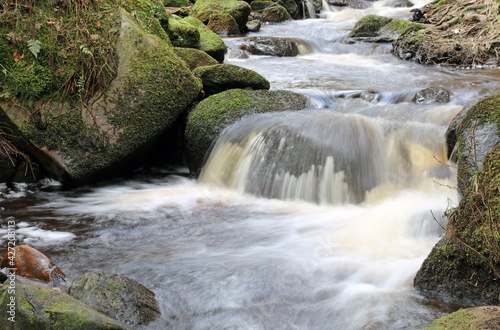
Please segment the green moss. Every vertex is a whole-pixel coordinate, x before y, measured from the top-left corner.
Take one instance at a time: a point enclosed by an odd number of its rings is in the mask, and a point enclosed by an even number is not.
[[[495,123],[500,131],[500,94],[496,94],[482,99],[475,104],[473,106],[467,113],[462,120],[458,126],[457,135],[460,135],[464,128],[471,127],[479,126],[489,122]]]
[[[426,26],[421,24],[404,20],[397,19],[393,19],[389,22],[383,28],[383,29],[388,30],[395,31],[402,35],[403,35],[410,32],[421,30],[426,28]]]
[[[188,0],[163,0],[163,5],[167,7],[186,7],[191,5],[190,1]]]
[[[455,0],[443,0],[439,1],[437,4],[436,2],[436,7],[442,6],[445,5],[451,4],[457,1]]]
[[[219,63],[213,58],[206,53],[200,50],[191,48],[175,48],[174,50],[177,55],[183,60],[184,60],[190,69],[193,70],[201,66],[206,66],[215,65]]]
[[[265,21],[277,23],[277,22],[281,22],[292,19],[290,15],[287,10],[283,6],[277,5],[276,6],[268,7],[263,10],[262,15],[263,20]]]
[[[474,323],[475,317],[467,312],[469,310],[463,309],[448,315],[436,320],[429,326],[423,329],[428,330],[438,330],[457,329],[461,329],[478,330],[482,328],[475,324]]]
[[[257,12],[261,12],[268,7],[274,6],[275,4],[274,2],[265,0],[255,0],[250,3],[250,4],[253,11]]]
[[[227,47],[221,37],[209,29],[207,27],[203,22],[193,17],[185,17],[184,21],[196,27],[200,34],[200,50],[205,52],[219,62],[223,62],[225,55],[227,51]]]
[[[197,28],[187,22],[185,22],[182,18],[175,15],[172,15],[167,33],[174,47],[198,48],[200,45],[200,33]]]
[[[114,293],[116,293],[124,288],[123,287],[123,286],[118,283],[117,283],[114,281],[110,281],[107,286],[108,290],[109,290]]]
[[[208,23],[210,17],[213,13],[218,12],[228,14],[232,16],[237,23],[240,29],[244,29],[249,15],[251,11],[251,7],[248,3],[243,1],[227,0],[208,0],[204,1],[197,1],[194,5],[192,9],[192,15],[200,20],[204,23]]]

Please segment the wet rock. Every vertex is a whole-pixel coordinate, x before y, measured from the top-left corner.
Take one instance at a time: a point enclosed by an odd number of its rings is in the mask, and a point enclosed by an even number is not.
[[[260,31],[261,25],[261,21],[259,20],[254,19],[254,20],[249,21],[246,26],[248,31],[251,32],[256,32]]]
[[[30,279],[35,279],[44,282],[56,284],[66,280],[66,276],[49,258],[39,251],[27,245],[22,245],[14,247],[11,251],[6,252],[0,265],[0,269],[5,267],[8,268],[16,268],[15,274]]]
[[[264,9],[277,5],[272,1],[262,0],[255,0],[250,3],[252,11],[259,13],[262,13]]]
[[[121,321],[129,325],[137,325],[146,324],[158,318],[161,314],[154,293],[143,285],[132,279],[125,276],[98,271],[86,273],[71,284],[69,291],[71,296],[86,304],[86,305],[107,316]]]
[[[458,207],[448,213],[447,234],[433,249],[422,265],[414,280],[415,288],[424,295],[438,299],[447,303],[474,306],[499,304],[498,276],[500,268],[498,260],[498,229],[500,218],[500,145],[496,144],[487,155],[484,160],[484,165],[474,178],[474,183],[466,186]],[[466,120],[467,116],[461,121]]]
[[[189,169],[193,174],[198,175],[207,154],[210,150],[210,148],[224,128],[240,119],[242,116],[258,113],[301,110],[312,107],[312,104],[309,98],[303,95],[289,91],[271,90],[262,90],[250,91],[238,89],[232,89],[209,97],[200,102],[190,113],[187,120],[185,135],[185,151]]]
[[[198,67],[214,65],[219,64],[217,60],[207,54],[207,53],[197,49],[189,48],[175,48],[174,50],[177,56],[184,60],[190,69],[192,71]]]
[[[426,27],[424,25],[403,20],[374,15],[367,15],[356,22],[355,26],[344,42],[349,44],[359,42],[392,42],[399,38],[402,35],[412,31],[417,31]]]
[[[446,143],[447,147],[447,156],[449,160],[451,158],[456,146],[457,138],[456,131],[461,121],[467,112],[477,101],[477,100],[468,103],[452,120],[449,125],[445,134]],[[455,163],[458,160],[454,159]]]
[[[221,36],[237,35],[240,34],[240,30],[236,22],[233,17],[227,14],[223,13],[215,13],[210,16],[207,27],[218,35]]]
[[[243,89],[270,89],[270,84],[266,79],[255,71],[229,64],[220,64],[216,65],[197,68],[194,72],[195,76],[201,79],[203,85],[204,91],[207,96],[215,94],[230,89],[238,88]]]
[[[299,14],[299,7],[296,2],[295,0],[279,0],[275,2],[280,5],[286,9],[289,14],[292,18],[297,18]]]
[[[456,129],[456,136],[458,164],[458,185],[459,191],[464,191],[469,185],[474,183],[477,174],[483,167],[483,162],[486,156],[494,146],[500,143],[500,131],[497,123],[500,122],[500,94],[484,98],[473,104],[466,112]]]
[[[282,56],[291,57],[295,56],[299,54],[297,43],[291,40],[283,38],[277,37],[250,37],[243,39],[243,41],[239,48],[247,51],[254,55],[266,55],[282,57]]]
[[[197,28],[200,34],[200,50],[205,52],[221,64],[224,60],[224,58],[227,51],[227,47],[221,37],[211,30],[204,24],[199,20],[193,17],[187,17],[183,20]]]
[[[273,23],[280,23],[288,20],[292,20],[292,18],[286,9],[282,6],[277,5],[279,6],[275,6],[269,7],[263,10],[262,15],[262,20],[266,22]]]
[[[133,329],[133,328],[95,311],[84,304],[59,290],[28,285],[16,284],[15,288],[7,285],[0,288],[0,312],[2,316],[2,322],[6,327],[9,322],[6,318],[14,316],[12,324],[15,325],[12,329],[71,329],[78,330],[85,329],[89,330],[98,329]],[[11,299],[15,296],[15,300]]]
[[[407,0],[396,0],[385,3],[385,6],[392,7],[400,8],[402,7],[406,8],[413,7],[414,5],[411,1]]]
[[[450,100],[450,92],[443,88],[428,88],[420,90],[416,93],[412,100],[412,102],[419,104],[438,103],[448,103]]]

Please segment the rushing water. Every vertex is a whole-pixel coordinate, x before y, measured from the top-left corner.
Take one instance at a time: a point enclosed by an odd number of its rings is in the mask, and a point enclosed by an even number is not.
[[[33,191],[25,189],[3,189],[0,193],[2,226],[0,230],[1,246],[6,246],[6,220],[16,220],[19,244],[28,244],[47,254],[73,280],[86,271],[105,270],[132,277],[153,290],[160,304],[163,318],[145,328],[166,329],[419,329],[453,308],[420,296],[412,287],[413,277],[442,232],[443,212],[458,202],[453,164],[446,162],[444,133],[450,120],[469,100],[500,91],[497,68],[461,69],[423,66],[398,60],[390,54],[390,45],[357,44],[349,45],[341,43],[357,19],[366,14],[376,13],[403,18],[408,17],[410,8],[386,8],[384,0],[367,9],[325,10],[320,18],[264,26],[259,34],[292,38],[301,43],[301,55],[291,58],[244,55],[238,48],[243,38],[226,38],[231,49],[226,62],[253,69],[269,79],[273,89],[286,89],[307,94],[316,100],[317,108],[304,111],[246,117],[223,133],[207,162],[199,182],[163,172],[139,173],[132,178],[69,191]],[[453,93],[448,105],[416,105],[410,102],[416,91],[426,87],[445,87]],[[414,1],[420,7],[424,1]]]

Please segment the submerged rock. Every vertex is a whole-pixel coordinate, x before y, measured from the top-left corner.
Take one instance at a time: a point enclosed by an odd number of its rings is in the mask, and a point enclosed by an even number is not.
[[[89,329],[87,330],[102,329],[133,329],[133,328],[95,311],[83,303],[58,290],[28,285],[16,284],[15,288],[7,285],[0,288],[0,312],[2,316],[2,322],[7,330],[9,322],[8,317],[13,317],[12,329],[60,329],[68,330],[73,329],[78,330]],[[11,299],[15,296],[15,300]]]
[[[354,27],[344,42],[349,44],[357,42],[392,42],[399,38],[401,35],[406,34],[412,31],[417,31],[426,27],[421,24],[403,20],[374,15],[368,15],[357,21]]]
[[[309,98],[303,95],[288,91],[259,90],[255,91],[232,89],[209,97],[199,103],[190,113],[187,120],[185,135],[185,151],[189,169],[191,173],[198,175],[207,154],[215,141],[224,128],[240,119],[242,116],[258,113],[301,110],[313,107]]]
[[[125,276],[97,271],[86,273],[74,282],[69,289],[69,294],[97,311],[109,317],[113,318],[130,325],[137,325],[146,324],[158,318],[161,314],[154,293],[144,286],[136,281]]]
[[[291,57],[295,56],[299,54],[297,43],[291,40],[285,38],[275,37],[269,37],[250,37],[243,39],[243,41],[239,48],[247,51],[254,55],[266,55],[282,57]]]
[[[245,89],[270,89],[270,84],[263,76],[252,70],[229,64],[219,64],[217,65],[201,67],[194,71],[195,76],[200,78],[204,87],[204,93],[208,96],[230,89],[238,88]]]
[[[443,88],[428,88],[420,90],[416,93],[412,100],[412,102],[419,104],[438,103],[448,103],[450,100],[450,92]]]
[[[6,252],[0,265],[0,269],[5,267],[8,268],[15,269],[15,274],[28,279],[35,279],[44,282],[51,283],[55,282],[56,283],[66,279],[65,274],[49,258],[39,251],[27,245],[19,245]]]

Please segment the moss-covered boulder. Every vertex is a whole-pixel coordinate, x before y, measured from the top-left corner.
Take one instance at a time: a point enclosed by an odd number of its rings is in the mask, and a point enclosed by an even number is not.
[[[471,106],[463,116],[455,131],[457,147],[458,167],[458,184],[459,190],[463,192],[470,184],[474,185],[477,178],[478,172],[482,169],[484,160],[487,153],[496,145],[500,143],[500,94],[496,94],[480,100]]]
[[[414,279],[415,288],[425,295],[437,298],[446,302],[472,306],[489,305],[495,305],[499,304],[500,289],[498,283],[500,279],[500,185],[500,145],[496,145],[487,155],[482,168],[477,174],[475,184],[467,187],[457,208],[449,212],[446,236],[434,247]]]
[[[244,38],[240,47],[242,49],[249,52],[254,55],[266,55],[282,57],[282,56],[289,57],[297,56],[299,52],[297,43],[292,40],[284,38],[276,37],[262,36],[264,37],[252,37]]]
[[[97,271],[87,273],[72,283],[69,289],[69,294],[76,299],[84,303],[99,312],[132,326],[146,324],[158,318],[161,314],[154,293],[144,286],[136,281],[125,276]]]
[[[268,8],[269,7],[275,6],[276,4],[275,2],[266,0],[255,0],[250,3],[250,4],[252,11],[260,13],[262,13],[264,9]]]
[[[187,65],[191,71],[199,67],[204,66],[209,66],[218,64],[218,61],[213,58],[206,53],[200,50],[191,48],[175,48],[174,50],[177,56],[183,60]]]
[[[168,28],[167,33],[174,47],[199,48],[200,46],[200,34],[197,28],[185,21],[180,17],[176,15],[171,15]]]
[[[229,0],[197,0],[192,9],[192,15],[202,21],[203,23],[208,24],[211,15],[215,13],[221,13],[228,14],[233,17],[238,25],[240,30],[244,31],[247,20],[248,22],[248,17],[251,11],[251,7],[248,3],[243,1]]]
[[[186,7],[191,5],[191,4],[189,0],[163,0],[163,5],[167,7]]]
[[[123,1],[126,8],[135,12],[135,17],[122,8],[116,8],[115,19],[120,21],[120,37],[116,41],[116,75],[112,81],[94,95],[85,89],[91,85],[93,81],[84,79],[80,71],[71,77],[81,82],[79,93],[63,101],[59,98],[52,97],[43,103],[37,103],[35,98],[32,103],[38,108],[34,111],[23,103],[6,101],[0,104],[6,117],[22,134],[22,140],[34,148],[30,152],[42,166],[46,174],[68,185],[75,185],[101,178],[131,165],[132,160],[140,158],[161,135],[167,132],[193,101],[197,99],[202,87],[200,82],[192,73],[183,61],[177,57],[166,34],[160,25],[151,12],[142,13],[135,7],[137,3]],[[156,31],[159,26],[158,35],[149,33]],[[115,10],[115,6],[108,9]]]
[[[266,22],[273,23],[280,23],[289,20],[293,19],[292,18],[288,12],[283,6],[277,5],[276,6],[268,7],[263,10],[262,15],[262,20]]]
[[[292,18],[297,18],[299,14],[299,7],[296,1],[294,0],[278,0],[277,3],[278,4],[285,8]]]
[[[116,320],[97,312],[81,302],[64,293],[59,290],[19,284],[14,287],[7,285],[0,288],[0,311],[2,318],[3,329],[23,330],[28,329],[53,329],[68,330],[72,329],[79,330],[86,329],[90,330],[101,329],[132,329],[132,328]]]
[[[357,21],[351,32],[345,40],[344,43],[369,42],[392,42],[397,39],[402,35],[425,28],[425,26],[421,24],[409,21],[374,15],[367,15]]]
[[[271,90],[262,90],[250,91],[238,89],[232,89],[209,97],[200,102],[190,113],[187,120],[185,135],[185,151],[189,169],[193,174],[198,175],[212,145],[224,128],[240,119],[242,116],[258,113],[301,110],[312,107],[309,97],[289,91]]]
[[[238,25],[232,16],[224,13],[215,13],[210,16],[207,27],[218,35],[222,36],[237,35],[241,32]]]
[[[195,70],[194,71],[195,76],[201,79],[205,95],[208,96],[228,90],[237,88],[242,89],[251,89],[255,90],[262,89],[269,89],[270,85],[267,79],[256,72],[252,70],[229,64],[219,64],[217,65],[200,67]]]
[[[227,52],[227,47],[221,37],[207,27],[204,23],[197,19],[193,17],[185,17],[184,20],[197,28],[200,34],[200,50],[205,52],[216,60],[221,64],[224,60],[225,55]]]
[[[481,329],[500,329],[500,307],[496,306],[482,306],[480,307],[463,309],[442,317],[434,321],[427,327],[423,330],[435,330],[458,329],[480,330]]]

